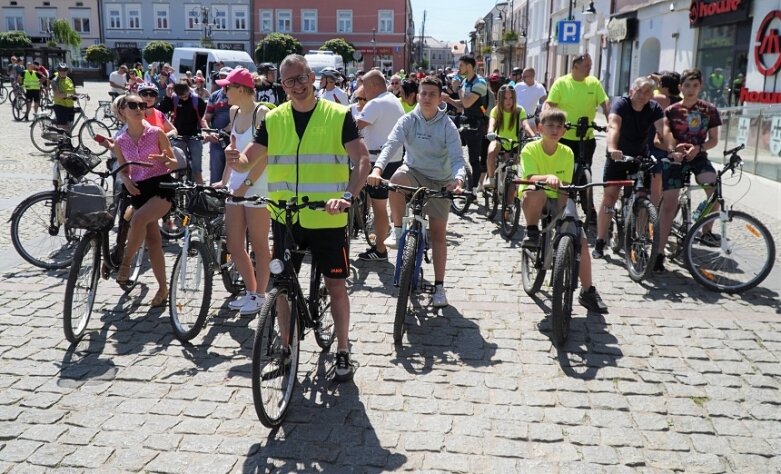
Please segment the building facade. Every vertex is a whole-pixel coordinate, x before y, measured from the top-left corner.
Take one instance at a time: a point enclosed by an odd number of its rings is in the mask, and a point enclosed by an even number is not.
[[[441,41],[429,36],[424,36],[421,44],[421,37],[416,37],[413,43],[413,49],[416,64],[427,64],[426,70],[430,70],[443,69],[447,67],[453,67],[453,55],[452,53],[453,47],[450,43]]]
[[[343,38],[354,46],[358,53],[354,62],[346,64],[347,70],[381,68],[386,74],[403,69],[409,70],[413,53],[412,45],[414,29],[411,0],[386,0],[380,5],[374,2],[361,2],[353,0],[336,0],[325,3],[312,0],[256,0],[253,5],[253,14],[255,21],[252,43],[256,44],[273,31],[288,34],[298,39],[305,52],[319,49],[325,41],[335,38]]]

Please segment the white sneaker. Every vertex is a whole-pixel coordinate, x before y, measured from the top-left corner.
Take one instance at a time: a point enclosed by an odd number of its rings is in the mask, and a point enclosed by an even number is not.
[[[447,297],[443,285],[435,285],[435,291],[432,298],[432,305],[438,308],[445,307],[449,306],[448,305]]]
[[[241,307],[240,314],[243,315],[248,315],[258,313],[262,308],[265,300],[265,296],[260,295],[256,294],[252,294],[247,302]]]
[[[480,193],[484,191],[484,185],[482,180],[474,190],[475,193]]]
[[[492,189],[494,188],[493,181],[492,177],[486,176],[482,184],[484,189]]]
[[[385,239],[384,244],[387,248],[396,249],[398,248],[398,242],[400,239],[403,232],[401,228],[395,228],[394,226],[393,230],[387,238]]]
[[[228,305],[230,309],[237,310],[241,309],[249,300],[251,295],[248,293],[235,299],[229,302]]]

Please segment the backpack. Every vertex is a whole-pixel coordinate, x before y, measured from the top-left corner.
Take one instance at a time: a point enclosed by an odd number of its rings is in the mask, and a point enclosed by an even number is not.
[[[191,103],[194,110],[196,114],[198,122],[197,128],[200,129],[201,125],[201,117],[198,105],[198,101],[199,97],[195,93],[191,92]],[[171,122],[174,123],[176,119],[179,100],[179,96],[175,94],[171,97],[172,99],[173,107],[172,118]]]

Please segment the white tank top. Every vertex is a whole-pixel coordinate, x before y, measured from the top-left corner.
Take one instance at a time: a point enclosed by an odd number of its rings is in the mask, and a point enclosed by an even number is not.
[[[260,178],[254,182],[252,186],[246,191],[245,196],[255,195],[268,197],[268,190],[267,173],[265,169]],[[233,127],[232,125],[231,135],[236,137],[237,148],[242,151],[247,145],[251,143],[254,137],[254,130],[252,126],[242,133],[236,132],[235,117]],[[231,170],[228,186],[231,193],[238,189],[244,182],[249,174],[249,172],[239,172]]]

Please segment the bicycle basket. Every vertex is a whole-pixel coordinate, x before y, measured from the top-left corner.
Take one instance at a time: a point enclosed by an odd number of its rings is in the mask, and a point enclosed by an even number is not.
[[[101,230],[109,228],[113,225],[114,217],[109,210],[108,198],[104,189],[99,185],[92,183],[79,183],[70,187],[67,194],[66,221],[70,227],[91,230]]]
[[[203,217],[212,218],[224,213],[225,209],[225,198],[209,188],[204,188],[199,192],[189,196],[190,197],[187,209],[190,213]]]
[[[60,162],[63,168],[72,176],[76,179],[79,179],[83,177],[90,171],[94,169],[101,161],[99,157],[85,150],[79,150],[78,152],[74,151],[63,151],[58,154],[57,158]]]

